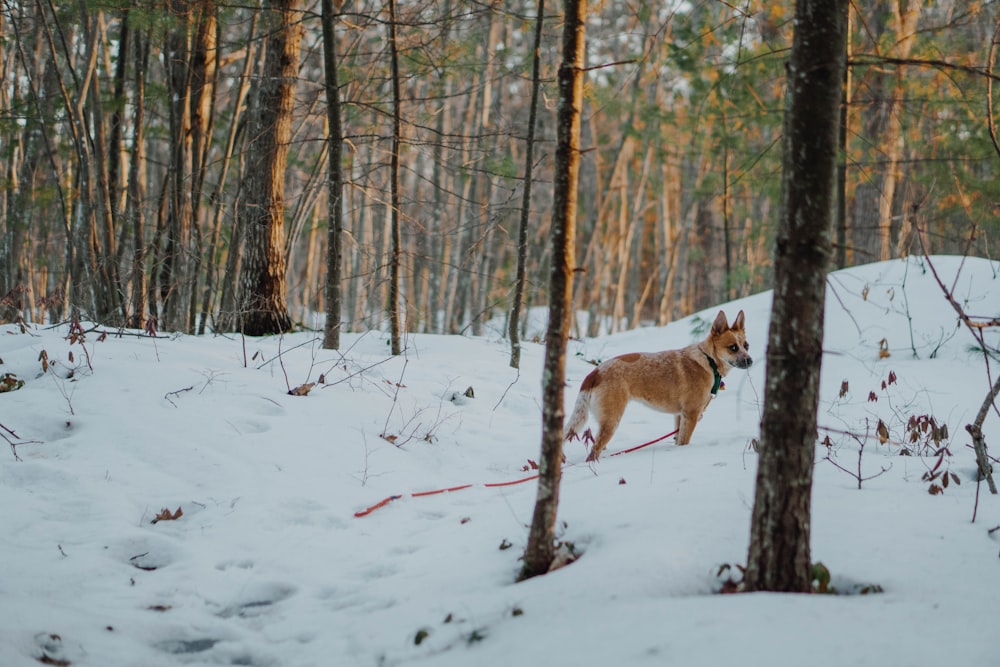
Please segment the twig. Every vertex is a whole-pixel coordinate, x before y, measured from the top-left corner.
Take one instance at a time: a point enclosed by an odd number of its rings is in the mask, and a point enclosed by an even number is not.
[[[1000,20],[995,27],[987,58],[986,69],[986,99],[987,123],[988,133],[994,148],[998,155],[1000,155],[1000,141],[998,141],[994,119],[992,94],[993,84],[993,65],[996,47],[1000,42]]]
[[[75,386],[73,391],[67,392],[64,386],[64,380],[58,376],[54,371],[53,373],[49,373],[61,394],[66,401],[71,415],[75,416],[75,413],[72,402],[72,396],[75,391]]]
[[[388,439],[388,425],[392,414],[397,404],[398,396],[400,388],[404,385],[402,383],[409,360],[405,356],[403,368],[400,374],[400,379],[395,384],[395,389],[393,393],[392,402],[389,412],[387,415],[381,438]]]
[[[183,393],[194,390],[194,385],[191,386],[187,387],[179,390],[168,392],[164,395],[165,400],[166,400],[177,409],[177,404],[172,401],[170,397],[173,396],[178,396]]]
[[[43,444],[42,441],[32,440],[23,440],[11,429],[0,423],[0,436],[10,445],[15,461],[21,462],[22,460],[18,454],[16,448],[17,446],[27,444]]]
[[[500,398],[492,410],[496,411],[500,406],[503,402],[507,394],[510,390],[518,381],[520,377],[520,369],[519,366],[516,370],[516,375],[514,379],[507,387],[502,394]]]
[[[972,322],[971,318],[965,313],[963,307],[955,299],[953,295],[944,284],[937,272],[935,267],[928,254],[919,226],[914,225],[914,229],[920,243],[921,249],[926,262],[946,299],[956,312],[961,322],[966,325],[970,332],[980,345],[986,362],[987,380],[992,383],[992,378],[989,361],[989,354],[983,331],[986,327],[995,326],[1000,326],[1000,320],[993,318],[986,322]]]
[[[853,477],[857,480],[859,490],[862,490],[862,483],[878,477],[887,472],[891,469],[891,461],[888,468],[881,466],[880,472],[874,474],[866,477],[862,476],[862,460],[865,443],[870,435],[869,427],[870,425],[866,418],[866,430],[863,438],[853,433],[847,433],[858,442],[859,446],[858,454],[857,471],[856,473],[849,470],[837,463],[828,451],[825,459],[837,468]]]
[[[965,426],[972,438],[979,471],[979,480],[986,479],[992,494],[996,495],[998,491],[992,476],[992,466],[989,462],[985,440],[981,429],[991,405],[993,405],[1000,390],[1000,377],[999,377],[986,397],[973,423]]]
[[[271,358],[263,361],[257,366],[259,370],[276,359],[280,360],[283,355],[301,347],[312,344],[321,339],[318,337],[313,338],[296,345],[286,350],[282,351],[281,346],[282,335],[279,339],[279,349],[278,354]]]
[[[1000,320],[992,318],[983,323],[973,322],[940,279],[927,253],[919,227],[915,227],[925,259],[947,300],[958,314],[960,321],[964,323],[980,345],[986,364],[987,377],[992,383],[992,387],[981,407],[974,422],[965,427],[972,437],[978,466],[977,491],[972,521],[974,522],[978,508],[979,486],[983,477],[986,478],[992,494],[997,494],[997,488],[992,477],[992,468],[988,459],[985,441],[981,429],[991,405],[999,415],[1000,411],[996,406],[995,400],[1000,390],[1000,376],[996,381],[992,381],[988,348],[985,341],[984,328],[1000,325]]]
[[[289,393],[292,391],[290,383],[288,378],[288,374],[283,362],[283,354],[281,348],[283,340],[283,334],[279,336],[278,345],[278,353],[277,358],[285,380],[286,382],[286,388]],[[257,368],[261,368],[264,364],[263,364]]]
[[[860,336],[862,330],[856,319],[854,318],[853,313],[849,310],[832,284],[832,276],[827,276],[827,285],[847,315],[853,322]]]

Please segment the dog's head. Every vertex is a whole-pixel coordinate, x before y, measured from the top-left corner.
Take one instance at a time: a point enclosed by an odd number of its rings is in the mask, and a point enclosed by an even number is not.
[[[748,352],[749,345],[746,339],[744,324],[744,314],[742,310],[738,313],[731,326],[728,322],[724,312],[720,310],[712,326],[708,339],[714,353],[715,358],[733,367],[747,369],[752,365],[753,361]]]

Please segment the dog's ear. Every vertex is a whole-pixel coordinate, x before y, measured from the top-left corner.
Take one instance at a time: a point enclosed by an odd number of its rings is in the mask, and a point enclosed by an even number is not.
[[[728,330],[729,328],[728,322],[726,317],[724,311],[720,310],[712,326],[712,334],[717,335],[721,334]]]
[[[744,313],[741,309],[733,322],[731,328],[735,330],[744,330],[744,323],[745,325],[744,317]]]

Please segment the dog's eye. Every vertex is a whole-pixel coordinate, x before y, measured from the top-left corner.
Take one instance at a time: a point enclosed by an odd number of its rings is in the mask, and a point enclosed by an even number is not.
[[[739,346],[737,344],[733,344],[729,346],[729,350],[732,352],[736,352],[739,350]]]
[[[749,345],[748,343],[744,343],[744,349],[747,350],[749,349]]]

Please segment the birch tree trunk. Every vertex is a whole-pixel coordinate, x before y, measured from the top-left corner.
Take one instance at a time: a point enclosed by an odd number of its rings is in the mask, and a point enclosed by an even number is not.
[[[583,91],[584,41],[587,0],[565,0],[562,52],[562,60],[558,73],[559,101],[555,163],[553,215],[551,232],[552,254],[549,296],[550,300],[543,379],[543,426],[537,498],[520,576],[521,580],[546,573],[552,564],[555,553],[555,530],[561,474],[564,410],[565,356],[571,316],[572,291],[580,152],[579,144]]]
[[[795,32],[787,74],[781,210],[775,245],[775,288],[767,352],[767,375],[750,543],[745,583],[748,591],[810,592],[811,588],[810,549],[811,492],[823,333],[826,270],[830,263],[838,148],[839,110],[846,41],[848,0],[797,0]]]

